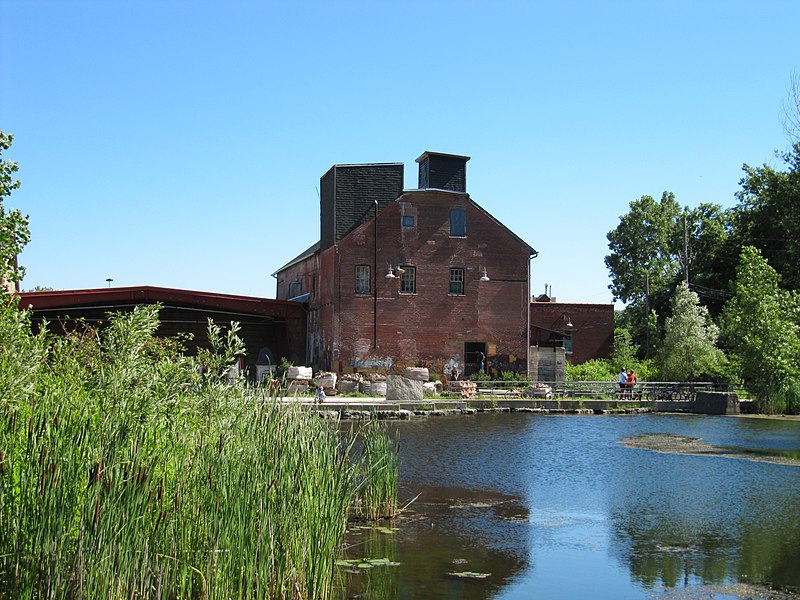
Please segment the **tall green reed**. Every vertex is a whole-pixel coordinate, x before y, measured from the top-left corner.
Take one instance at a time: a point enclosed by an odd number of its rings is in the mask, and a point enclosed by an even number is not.
[[[373,521],[396,517],[398,513],[398,495],[399,467],[398,463],[399,443],[395,433],[394,439],[389,435],[387,427],[381,421],[369,421],[362,428],[360,434],[362,443],[360,455],[356,459],[359,480],[355,509],[356,516]]]
[[[31,333],[27,312],[0,307],[0,381],[7,382],[0,395],[0,598],[327,598],[330,593],[335,559],[360,478],[371,469],[351,461],[353,440],[297,404],[285,405],[255,389],[222,383],[222,378],[205,376],[197,360],[182,355],[174,343],[153,337],[158,324],[158,307],[144,307],[112,317],[110,326],[99,331],[87,326],[60,337]],[[228,336],[223,356],[236,346],[236,338]]]

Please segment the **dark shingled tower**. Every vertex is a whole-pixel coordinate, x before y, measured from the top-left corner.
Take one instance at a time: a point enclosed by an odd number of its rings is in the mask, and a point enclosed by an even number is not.
[[[403,190],[404,174],[404,163],[378,163],[358,165],[334,165],[320,180],[321,193],[320,198],[320,251],[336,244],[357,227],[374,215],[374,202],[377,201],[379,211],[400,196]]]
[[[425,152],[415,161],[419,163],[419,189],[438,189],[466,193],[466,163],[471,157],[464,156],[431,152]]]

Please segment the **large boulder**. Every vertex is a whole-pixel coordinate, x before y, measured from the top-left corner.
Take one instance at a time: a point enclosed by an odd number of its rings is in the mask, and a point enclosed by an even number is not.
[[[391,375],[387,377],[386,388],[386,397],[388,401],[405,402],[420,402],[423,398],[423,385],[421,381],[412,380],[401,376]]]

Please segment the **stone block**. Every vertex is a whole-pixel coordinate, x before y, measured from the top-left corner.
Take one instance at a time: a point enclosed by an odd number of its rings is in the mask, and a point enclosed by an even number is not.
[[[405,370],[404,376],[409,379],[416,381],[427,382],[429,379],[429,372],[428,368],[422,367],[407,367]]]
[[[718,415],[731,415],[740,414],[739,400],[737,394],[728,392],[716,392],[701,391],[697,392],[692,412],[699,414]]]
[[[287,369],[286,374],[286,380],[311,380],[313,371],[311,367],[299,366],[292,366]]]
[[[420,402],[423,398],[423,386],[422,382],[409,379],[399,376],[391,375],[387,377],[386,388],[386,398],[391,401],[406,402]]]

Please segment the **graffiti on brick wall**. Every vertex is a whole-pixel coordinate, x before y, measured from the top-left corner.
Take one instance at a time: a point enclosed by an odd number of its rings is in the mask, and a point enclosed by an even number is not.
[[[360,359],[351,359],[350,366],[354,368],[383,369],[390,370],[393,363],[392,357],[382,357],[384,358]]]

